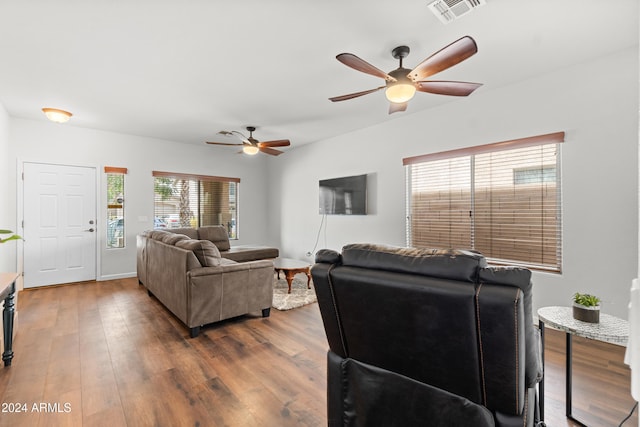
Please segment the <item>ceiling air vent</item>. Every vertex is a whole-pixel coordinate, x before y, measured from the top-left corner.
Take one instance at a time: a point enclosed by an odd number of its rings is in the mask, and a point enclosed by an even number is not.
[[[429,9],[437,16],[440,21],[446,24],[456,19],[457,19],[478,7],[486,4],[486,0],[437,0],[432,2],[428,5]]]

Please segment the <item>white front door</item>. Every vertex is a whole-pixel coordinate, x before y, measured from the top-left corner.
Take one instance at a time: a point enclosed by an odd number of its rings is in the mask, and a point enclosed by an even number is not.
[[[96,278],[96,172],[94,168],[34,163],[24,163],[24,288],[91,280]]]

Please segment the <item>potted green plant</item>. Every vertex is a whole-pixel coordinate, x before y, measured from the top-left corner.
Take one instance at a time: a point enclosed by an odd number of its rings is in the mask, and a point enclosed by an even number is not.
[[[600,305],[600,298],[591,294],[581,293],[575,293],[573,296],[573,317],[578,320],[591,323],[599,323]]]
[[[22,237],[9,230],[4,230],[0,229],[0,235],[7,234],[11,234],[11,236],[7,237],[4,238],[0,237],[0,244],[12,240],[20,240],[23,238]]]

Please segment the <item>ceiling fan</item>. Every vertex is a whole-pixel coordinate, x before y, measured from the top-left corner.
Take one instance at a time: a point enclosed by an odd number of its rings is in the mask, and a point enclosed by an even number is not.
[[[451,67],[474,55],[477,51],[477,46],[473,38],[466,36],[457,40],[428,57],[412,70],[403,67],[403,59],[408,56],[410,49],[406,46],[400,46],[392,49],[392,56],[399,60],[399,68],[386,73],[351,53],[343,53],[336,56],[339,61],[355,70],[385,79],[386,84],[377,88],[335,97],[329,98],[332,102],[348,100],[384,89],[387,98],[390,102],[389,114],[406,110],[408,101],[413,97],[416,91],[455,96],[467,96],[483,84],[469,82],[425,80],[426,78]]]
[[[246,129],[251,134],[247,137],[240,132],[236,131],[221,131],[217,133],[227,136],[237,136],[242,141],[233,143],[221,142],[205,142],[208,144],[217,145],[242,146],[242,150],[245,154],[254,155],[260,152],[267,154],[276,156],[284,153],[271,147],[280,147],[289,146],[291,142],[287,139],[261,142],[255,139],[252,134],[257,128],[253,126],[247,126]]]

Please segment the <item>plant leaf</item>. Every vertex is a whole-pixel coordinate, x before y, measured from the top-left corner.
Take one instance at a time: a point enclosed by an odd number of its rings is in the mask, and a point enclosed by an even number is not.
[[[0,243],[4,243],[8,241],[15,240],[22,240],[22,237],[18,235],[13,235],[9,237],[4,239],[0,239]]]

